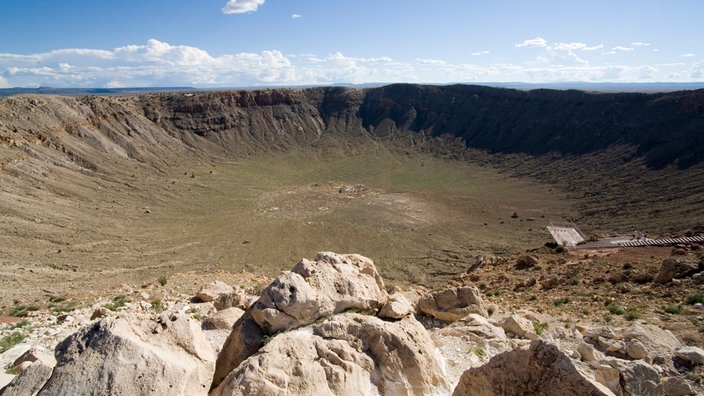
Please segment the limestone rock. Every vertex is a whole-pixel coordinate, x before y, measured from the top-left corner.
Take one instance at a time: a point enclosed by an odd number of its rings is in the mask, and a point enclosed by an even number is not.
[[[632,394],[641,394],[645,392],[656,393],[660,382],[659,374],[653,367],[641,361],[629,362],[629,364],[624,367],[622,366],[619,370],[621,374],[624,390]]]
[[[636,340],[632,340],[627,342],[625,351],[628,356],[633,359],[642,359],[646,357],[648,353],[644,345],[640,341]]]
[[[48,364],[45,360],[41,359],[33,362],[18,375],[5,387],[0,390],[0,396],[17,396],[38,395],[51,376],[55,366]]]
[[[604,358],[604,354],[600,351],[596,350],[590,345],[584,342],[583,342],[578,346],[577,350],[580,354],[583,361],[588,362],[594,362],[600,360]]]
[[[679,349],[675,352],[676,356],[684,360],[695,364],[704,365],[704,349],[698,347],[692,346],[686,346]]]
[[[659,354],[669,354],[673,353],[675,349],[682,345],[670,331],[662,329],[657,326],[637,323],[624,329],[615,330],[607,327],[599,328],[591,328],[586,331],[584,336],[600,350],[612,356],[634,359],[642,359],[649,355],[651,356]]]
[[[276,335],[258,352],[244,361],[212,392],[211,396],[231,395],[298,394],[337,395],[389,394],[426,395],[449,390],[449,386],[435,357],[433,344],[427,332],[412,315],[397,321],[384,321],[374,316],[351,313],[334,315],[323,322]]]
[[[237,289],[232,292],[220,294],[214,301],[214,307],[218,310],[223,310],[231,307],[235,307],[240,309],[245,310],[255,302],[258,298],[258,296],[249,295],[243,289]]]
[[[503,340],[507,338],[504,329],[491,323],[484,317],[478,314],[470,314],[452,324],[454,328],[461,329],[461,331],[471,333],[483,339],[498,339]]]
[[[618,370],[608,365],[600,365],[595,371],[595,380],[605,386],[611,391],[615,394],[621,394],[622,392],[620,384],[620,375]]]
[[[56,348],[57,365],[41,393],[46,395],[63,394],[150,394],[189,395],[206,394],[213,370],[214,353],[201,331],[199,324],[183,315],[170,317],[164,314],[158,321],[142,320],[131,320],[127,318],[106,318],[87,326],[65,339]]]
[[[465,287],[449,288],[421,297],[417,303],[416,308],[418,312],[431,316],[444,321],[450,322],[458,320],[466,316],[471,313],[475,313],[487,317],[488,315],[479,291],[476,287],[466,286]]]
[[[233,331],[226,341],[217,360],[213,386],[217,386],[223,379],[243,361],[254,353],[264,344],[263,338],[284,330],[288,330],[308,325],[323,317],[350,310],[375,314],[389,300],[383,282],[371,260],[362,256],[353,254],[344,255],[328,252],[317,253],[315,261],[303,259],[289,272],[285,272],[274,280],[263,292],[259,300],[251,306],[234,326]]]
[[[244,314],[244,311],[235,307],[231,307],[226,309],[219,311],[205,318],[204,321],[215,329],[232,329],[237,320]]]
[[[533,338],[537,336],[533,327],[533,325],[529,320],[522,317],[514,314],[506,317],[498,323],[505,331],[518,337]]]
[[[697,272],[698,270],[698,263],[691,261],[673,258],[671,257],[663,260],[659,272],[655,279],[656,283],[664,284],[669,282],[676,278],[681,278],[689,276]]]
[[[686,381],[680,378],[676,377],[671,377],[663,380],[663,388],[665,395],[670,396],[683,396],[692,395],[693,391],[691,385]]]
[[[457,396],[464,395],[492,396],[517,396],[522,395],[549,396],[563,394],[568,390],[570,394],[581,395],[615,395],[609,389],[589,377],[565,354],[554,345],[546,343],[541,340],[533,340],[528,348],[518,348],[495,356],[485,365],[467,370],[462,376],[453,394]]]
[[[404,317],[408,316],[414,313],[413,307],[409,300],[401,294],[395,293],[390,296],[388,301],[383,305],[379,312],[378,316],[382,318],[396,319],[400,319]]]
[[[33,363],[37,361],[42,361],[46,365],[53,368],[56,364],[56,360],[54,356],[50,353],[41,349],[33,347],[28,350],[19,357],[11,364],[10,369],[11,371],[18,372],[24,370],[28,366]]]
[[[221,281],[213,281],[213,282],[203,285],[196,295],[196,298],[204,302],[210,302],[215,300],[221,295],[234,292],[233,288],[227,284]]]

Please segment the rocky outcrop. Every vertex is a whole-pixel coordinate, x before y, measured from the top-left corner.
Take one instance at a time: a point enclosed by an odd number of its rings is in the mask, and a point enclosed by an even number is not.
[[[662,284],[667,283],[675,279],[690,276],[699,271],[699,263],[683,259],[671,258],[664,259],[654,282]]]
[[[489,316],[484,306],[480,291],[476,287],[466,286],[464,287],[452,288],[446,289],[421,297],[416,305],[416,310],[420,313],[428,315],[440,320],[450,322],[458,320],[470,314],[474,313],[485,317]]]
[[[313,261],[304,258],[290,271],[285,272],[278,277],[265,289],[257,302],[253,304],[237,322],[218,357],[213,386],[219,385],[221,381],[247,358],[257,352],[264,343],[264,336],[269,337],[277,332],[289,330],[312,324],[320,318],[347,311],[353,311],[374,314],[387,302],[388,298],[383,282],[371,260],[359,255],[343,255],[327,252],[320,252]]]
[[[435,357],[433,344],[424,328],[412,316],[399,321],[387,322],[373,316],[354,313],[344,313],[330,318],[321,323],[294,330],[277,335],[256,353],[247,359],[225,378],[223,382],[212,392],[211,396],[232,395],[305,394],[334,395],[343,394],[348,395],[381,394],[393,395],[402,394],[426,395],[449,391],[449,386]]]
[[[74,394],[111,395],[145,394],[195,395],[207,393],[214,366],[215,355],[196,322],[183,316],[164,316],[156,321],[121,318],[105,318],[71,335],[56,347],[57,366],[46,375],[48,366],[40,361],[34,363],[13,380],[7,388],[11,393],[13,389],[40,389],[39,395]]]
[[[523,395],[549,396],[563,394],[569,390],[569,394],[582,395],[614,395],[611,391],[588,376],[583,369],[573,362],[565,353],[560,351],[557,347],[539,340],[535,340],[526,349],[520,348],[494,356],[486,365],[468,370],[463,374],[452,395],[502,396]]]
[[[213,281],[213,282],[203,285],[196,295],[197,299],[203,302],[209,302],[213,301],[217,299],[222,295],[233,293],[235,292],[234,288],[221,281]]]

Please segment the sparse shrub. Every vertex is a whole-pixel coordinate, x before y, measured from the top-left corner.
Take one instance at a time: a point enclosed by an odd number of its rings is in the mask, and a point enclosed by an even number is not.
[[[0,341],[0,354],[5,352],[16,345],[20,343],[24,340],[25,337],[26,336],[18,332],[14,332],[1,338]]]
[[[566,252],[568,250],[563,246],[559,245],[550,251],[552,252],[550,253],[557,254],[561,254]]]
[[[529,297],[529,301],[536,301],[538,299],[537,295],[532,295]]]
[[[541,335],[544,331],[545,329],[544,325],[538,322],[533,322],[533,326],[534,330],[537,335]]]
[[[49,296],[49,301],[52,303],[58,303],[62,302],[66,300],[66,297],[62,296],[57,296],[51,295],[53,296]]]
[[[167,284],[167,280],[166,276],[161,276],[158,278],[158,282],[161,286],[165,286]]]
[[[590,313],[590,312],[589,308],[585,307],[582,310],[582,314],[585,315],[589,315]]]
[[[492,316],[496,309],[496,307],[492,305],[489,305],[487,308],[487,312],[489,316]]]
[[[610,314],[605,314],[603,318],[606,323],[610,323],[613,319],[613,316]]]
[[[641,316],[639,312],[636,311],[638,310],[632,309],[625,312],[624,317],[627,320],[632,321],[638,319],[640,319]]]
[[[163,300],[157,299],[159,298],[155,298],[151,300],[151,308],[154,312],[159,313],[163,312],[165,309],[165,307],[162,301]]]
[[[31,323],[29,321],[25,319],[15,323],[10,326],[10,330],[19,329],[27,326]]]
[[[569,297],[561,297],[554,300],[554,306],[559,307],[563,305],[568,304],[572,301],[571,300]]]
[[[69,304],[57,305],[50,305],[49,307],[52,311],[53,313],[57,315],[74,311],[76,308],[76,303],[67,303]]]
[[[470,348],[469,352],[473,354],[479,358],[481,360],[485,360],[487,356],[487,354],[484,348],[478,347],[470,347]]]
[[[680,314],[683,312],[683,308],[681,304],[671,304],[663,307],[664,312],[671,314]]]
[[[581,282],[581,278],[579,276],[575,276],[570,280],[571,285],[579,285]]]
[[[485,282],[481,282],[480,284],[479,282],[479,286],[478,284],[480,290],[484,290],[488,287],[487,286]]]
[[[617,315],[623,315],[626,311],[621,307],[614,301],[613,300],[609,300],[605,302],[605,306],[609,312],[609,313]]]
[[[114,297],[112,301],[104,306],[106,308],[112,311],[116,311],[120,308],[124,307],[126,303],[131,301],[124,295],[119,295],[115,297]]]
[[[26,317],[29,312],[31,311],[35,311],[40,310],[38,306],[31,305],[27,306],[21,305],[17,305],[19,306],[14,307],[9,314],[9,316],[14,317]]]
[[[687,296],[685,303],[689,305],[693,305],[699,303],[704,304],[704,292],[698,292]]]

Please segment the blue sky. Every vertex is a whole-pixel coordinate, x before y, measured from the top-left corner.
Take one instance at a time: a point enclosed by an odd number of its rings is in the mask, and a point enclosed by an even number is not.
[[[417,82],[421,83],[476,82],[704,82],[704,0],[527,1],[523,0],[104,0],[1,0],[0,5],[0,87],[110,87],[165,86],[227,87],[386,82]]]

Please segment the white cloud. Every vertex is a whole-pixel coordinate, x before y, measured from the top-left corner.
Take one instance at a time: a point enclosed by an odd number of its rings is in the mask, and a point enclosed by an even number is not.
[[[635,47],[647,47],[652,45],[650,43],[642,42],[634,42],[631,44]]]
[[[604,55],[612,55],[621,52],[630,52],[634,51],[634,47],[617,46],[616,47],[612,47],[610,51],[603,52]]]
[[[541,37],[537,37],[537,38],[525,40],[521,43],[515,44],[514,46],[519,48],[524,47],[546,47],[547,45],[547,41]]]
[[[265,0],[228,0],[225,6],[221,9],[222,13],[227,14],[238,14],[252,12],[257,11],[258,7],[264,4]]]
[[[609,63],[592,52],[598,46],[578,42],[566,43],[545,43],[535,58],[524,61],[504,61],[491,64],[451,63],[443,59],[419,58],[409,62],[401,62],[389,57],[351,57],[339,52],[324,55],[312,53],[286,54],[276,50],[234,53],[214,56],[199,48],[172,44],[152,39],[143,44],[126,45],[109,51],[85,49],[61,49],[44,53],[24,55],[0,53],[0,86],[102,87],[168,86],[225,87],[291,85],[321,85],[341,82],[350,83],[385,82],[456,82],[517,81],[532,82],[587,81],[635,82],[642,81],[704,81],[704,65],[696,59],[681,59],[676,63],[653,63],[648,65],[618,64],[611,57]],[[490,51],[478,51],[466,57],[477,60]],[[614,54],[619,47],[613,47]]]
[[[293,19],[297,19],[302,17],[303,16],[299,14],[295,14],[295,13],[291,15],[292,20]]]
[[[682,54],[681,57],[693,57],[697,56],[693,53],[684,53],[686,54]]]

